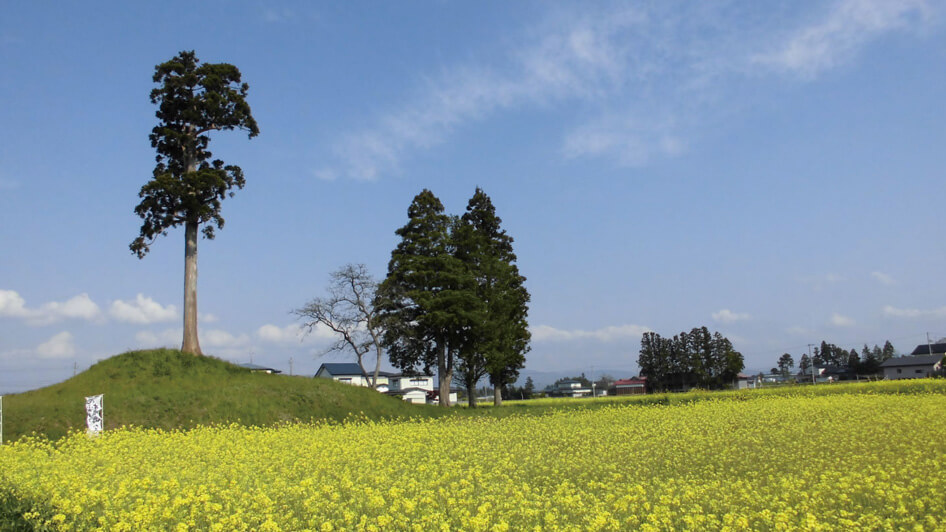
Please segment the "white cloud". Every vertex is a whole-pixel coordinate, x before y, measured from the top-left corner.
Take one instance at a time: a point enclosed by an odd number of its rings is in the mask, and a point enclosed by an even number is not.
[[[223,330],[214,329],[203,331],[199,331],[198,334],[201,345],[213,348],[233,348],[247,346],[250,342],[250,338],[245,334],[235,335]]]
[[[833,68],[846,61],[871,40],[885,33],[918,27],[931,18],[932,4],[926,0],[843,0],[834,4],[825,17],[797,30],[774,51],[754,56],[755,62],[783,71],[797,74],[805,78],[811,78],[823,71]]]
[[[299,343],[308,338],[318,341],[333,340],[336,338],[335,333],[323,325],[320,324],[314,327],[311,332],[301,325],[296,324],[292,324],[282,327],[270,324],[267,324],[260,327],[257,331],[257,335],[261,340],[272,343],[290,344],[291,343]]]
[[[604,342],[608,342],[628,338],[640,338],[644,333],[652,331],[649,327],[629,324],[628,325],[610,326],[590,331],[577,329],[569,330],[558,329],[545,325],[541,325],[531,328],[532,339],[537,342],[544,342],[567,341],[581,339],[592,339]]]
[[[567,106],[571,114],[560,127],[563,157],[605,157],[622,166],[640,166],[657,157],[673,157],[685,152],[700,127],[717,115],[725,117],[733,107],[728,87],[777,72],[790,72],[808,78],[843,63],[872,41],[892,31],[914,29],[933,15],[927,0],[838,0],[824,10],[816,1],[815,14],[800,7],[788,13],[762,3],[667,2],[599,5],[583,3],[577,8],[558,6],[517,35],[505,36],[505,46],[480,51],[481,60],[450,64],[419,82],[412,94],[379,115],[369,127],[342,134],[333,148],[336,162],[313,172],[317,178],[329,180],[345,177],[370,180],[399,170],[403,160],[446,141],[457,129],[502,113]],[[793,28],[788,34],[779,30],[787,25]]]
[[[91,299],[85,292],[76,296],[62,303],[56,302],[45,303],[40,309],[37,317],[30,319],[36,323],[45,324],[52,323],[64,319],[80,319],[90,321],[97,321],[102,319],[102,313],[99,307]]]
[[[174,305],[163,306],[155,301],[150,297],[146,297],[142,294],[137,294],[135,301],[128,301],[116,300],[111,303],[109,313],[116,320],[130,323],[143,324],[148,324],[171,321],[177,319],[177,311]]]
[[[0,317],[21,318],[27,320],[28,324],[36,326],[47,325],[58,322],[64,319],[77,319],[91,321],[98,321],[102,319],[102,312],[86,293],[80,294],[69,299],[64,302],[49,302],[44,304],[39,308],[28,308],[24,300],[16,291],[8,290],[0,290]]]
[[[202,323],[214,323],[219,321],[219,319],[216,315],[208,313],[206,314],[198,313],[198,321]]]
[[[892,285],[897,282],[890,276],[879,271],[871,272],[871,277],[876,280],[882,284],[887,285]]]
[[[71,333],[65,331],[55,335],[45,342],[39,345],[36,350],[37,355],[41,358],[48,359],[59,359],[72,357],[76,351]]]
[[[136,333],[135,338],[139,346],[144,347],[166,347],[179,348],[182,342],[183,332],[183,328],[170,328],[156,333],[149,330],[143,330]]]
[[[792,326],[787,329],[787,333],[798,336],[810,336],[814,334],[814,332],[810,330],[803,327],[797,326]]]
[[[833,313],[829,321],[830,324],[836,327],[851,327],[855,325],[855,321],[851,318],[841,315],[837,313]]]
[[[919,318],[923,319],[930,318],[942,318],[946,317],[946,307],[942,307],[934,309],[902,309],[887,305],[883,309],[883,314],[888,317],[903,318]]]
[[[13,317],[17,318],[30,317],[33,313],[25,308],[25,301],[16,291],[8,290],[0,290],[0,316],[7,317]]]
[[[262,326],[258,329],[257,334],[261,339],[268,342],[277,343],[300,342],[304,333],[298,325],[291,325],[281,328],[275,325],[267,324]]]
[[[723,309],[719,311],[712,313],[712,318],[718,322],[727,323],[731,323],[739,321],[749,320],[751,318],[749,314],[745,313],[739,313],[733,312],[727,309]]]

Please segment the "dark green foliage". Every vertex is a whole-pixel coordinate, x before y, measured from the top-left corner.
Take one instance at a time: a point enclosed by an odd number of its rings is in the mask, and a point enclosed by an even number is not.
[[[429,369],[436,365],[442,386],[445,378],[448,384],[455,371],[473,399],[478,381],[487,374],[496,391],[514,382],[523,366],[530,337],[526,320],[529,296],[515,262],[511,238],[505,232],[488,196],[478,187],[461,219],[447,215],[441,202],[426,188],[415,197],[408,211],[409,222],[395,233],[402,238],[391,257],[386,278],[380,285],[375,303],[385,330],[384,341],[392,365],[403,370]]]
[[[527,320],[529,294],[524,285],[525,279],[519,272],[512,244],[513,240],[501,226],[502,220],[497,215],[489,197],[478,187],[453,232],[456,257],[462,262],[475,280],[477,296],[484,306],[474,327],[474,338],[468,349],[474,358],[481,358],[492,385],[501,388],[516,381],[520,370],[524,365],[525,355],[529,350],[530,335]]]
[[[38,513],[42,519],[33,519],[38,521],[48,522],[55,513],[50,504],[33,500],[23,497],[7,484],[2,481],[2,474],[0,474],[0,531],[9,532],[34,532],[38,530],[53,530],[53,528],[37,528],[24,518],[24,514],[31,513]]]
[[[134,211],[144,220],[139,235],[129,247],[140,259],[148,253],[150,244],[160,235],[165,235],[169,229],[185,223],[210,223],[203,228],[204,236],[212,240],[215,228],[223,228],[224,220],[220,214],[221,202],[235,188],[243,188],[245,181],[242,171],[238,166],[226,165],[220,160],[211,160],[212,154],[208,149],[209,131],[243,129],[252,138],[260,132],[245,99],[249,86],[241,81],[241,73],[235,66],[227,64],[200,64],[194,52],[181,52],[170,61],[156,66],[153,81],[162,85],[151,91],[151,102],[159,106],[156,116],[161,122],[151,130],[150,140],[157,153],[153,178],[138,192],[141,201]]]
[[[897,352],[889,340],[885,342],[885,343],[881,351],[879,359],[881,363],[893,357],[897,356]]]
[[[482,320],[483,306],[476,293],[476,283],[463,263],[455,255],[450,232],[455,220],[444,213],[444,206],[433,193],[425,189],[415,197],[409,208],[407,224],[396,231],[401,240],[392,252],[386,279],[379,285],[375,305],[385,333],[382,342],[393,366],[406,371],[438,369],[442,392],[449,387],[460,352],[469,349],[473,326]]]
[[[787,377],[794,366],[794,361],[792,356],[788,353],[784,353],[778,360],[778,370],[783,376]]]
[[[645,333],[642,338],[638,364],[642,375],[648,378],[648,388],[652,390],[676,390],[698,387],[712,389],[720,389],[732,385],[738,374],[744,367],[743,356],[734,349],[730,341],[717,332],[711,334],[706,327],[692,329],[689,333],[682,332],[671,339],[662,337],[654,332]]]
[[[807,372],[812,365],[812,361],[808,354],[803,354],[800,359],[799,366],[800,371],[803,373]]]

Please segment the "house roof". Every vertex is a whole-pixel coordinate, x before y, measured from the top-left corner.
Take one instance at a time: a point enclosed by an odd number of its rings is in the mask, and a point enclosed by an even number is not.
[[[364,376],[364,375],[359,365],[355,363],[322,363],[316,374],[317,375],[322,372],[323,368],[329,375],[336,376]]]
[[[251,363],[243,363],[238,366],[248,369],[252,371],[267,371],[273,373],[277,374],[282,372],[281,371],[273,368],[258,365]]]
[[[911,355],[888,359],[881,364],[882,367],[924,366],[932,366],[944,359],[942,354],[928,355]]]
[[[932,354],[946,354],[946,343],[936,343],[931,345],[927,344],[921,344],[916,347],[910,355],[931,355],[931,347],[932,349]]]
[[[615,386],[623,386],[638,385],[645,384],[646,380],[642,378],[631,378],[629,379],[621,379],[614,382]]]

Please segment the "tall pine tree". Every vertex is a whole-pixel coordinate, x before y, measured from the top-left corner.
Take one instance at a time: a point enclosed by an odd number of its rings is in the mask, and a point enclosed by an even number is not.
[[[482,305],[476,294],[476,283],[465,266],[456,256],[450,230],[455,221],[444,213],[444,206],[433,193],[425,189],[415,197],[409,208],[407,224],[395,232],[402,239],[392,253],[386,278],[377,289],[376,305],[385,330],[383,342],[392,364],[405,371],[416,371],[421,365],[426,372],[436,366],[439,379],[439,402],[441,406],[449,406],[451,384],[460,353],[467,349],[471,340],[473,327],[481,320]]]
[[[512,244],[513,240],[501,226],[502,220],[496,214],[495,209],[488,195],[478,187],[468,203],[466,210],[453,232],[456,256],[475,280],[477,297],[483,306],[480,313],[470,314],[478,320],[472,330],[471,343],[467,345],[468,353],[463,356],[464,373],[470,378],[480,363],[485,363],[485,370],[494,389],[494,404],[498,406],[502,401],[501,391],[506,386],[515,382],[524,363],[530,340],[527,319],[529,294],[524,285],[525,279],[519,272]]]

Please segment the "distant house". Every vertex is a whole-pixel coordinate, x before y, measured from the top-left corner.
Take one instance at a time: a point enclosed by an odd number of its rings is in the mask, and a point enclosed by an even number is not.
[[[338,382],[360,386],[369,387],[370,383],[369,378],[364,373],[359,365],[355,363],[322,363],[314,377],[319,378],[329,378]]]
[[[923,378],[929,377],[933,372],[942,369],[944,356],[942,353],[937,353],[935,349],[933,354],[909,355],[888,359],[881,364],[881,369],[883,370],[884,378],[890,380],[900,379]],[[934,344],[934,349],[938,345],[946,345],[946,344]],[[927,348],[926,344],[922,347]]]
[[[402,374],[394,374],[389,377],[389,381],[387,394],[400,397],[404,400],[416,404],[424,404],[428,401],[428,397],[434,390],[434,377],[430,375],[418,375],[410,376]]]
[[[278,374],[282,371],[272,368],[258,365],[251,363],[243,363],[238,366],[248,369],[252,372],[255,372],[271,374]]]
[[[743,373],[738,373],[733,383],[733,388],[739,390],[746,389],[750,389],[750,377]]]
[[[376,390],[385,394],[399,397],[411,403],[422,404],[435,400],[437,393],[434,382],[436,378],[432,375],[408,375],[401,373],[394,373],[383,371],[379,372]],[[315,378],[330,378],[338,382],[360,386],[369,387],[373,374],[365,375],[357,363],[323,363],[315,374]],[[457,404],[457,392],[450,392],[450,404]]]
[[[635,377],[628,379],[622,379],[615,381],[614,385],[615,395],[638,395],[646,393],[646,377]]]
[[[592,395],[592,389],[584,387],[581,381],[577,380],[563,380],[548,390],[548,395],[554,397],[584,397]]]

